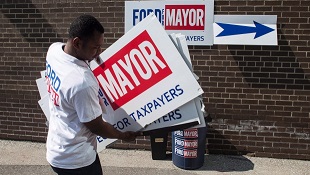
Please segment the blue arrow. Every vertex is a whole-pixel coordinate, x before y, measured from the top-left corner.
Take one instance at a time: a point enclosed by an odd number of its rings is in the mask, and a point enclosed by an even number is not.
[[[217,37],[226,36],[243,34],[252,33],[256,33],[254,39],[255,39],[266,34],[271,32],[275,30],[271,28],[261,24],[255,21],[253,21],[255,25],[255,27],[244,26],[238,25],[221,23],[217,23],[220,27],[224,29],[221,33],[216,36]]]

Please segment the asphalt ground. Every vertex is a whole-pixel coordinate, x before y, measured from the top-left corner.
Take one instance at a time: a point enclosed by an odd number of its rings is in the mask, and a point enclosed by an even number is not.
[[[166,160],[153,160],[152,158],[151,151],[134,150],[107,149],[99,153],[100,160],[103,167],[104,174],[109,175],[181,175],[202,175],[235,174],[242,174],[277,175],[310,175],[310,161],[263,158],[243,156],[217,155],[205,155],[204,165],[200,168],[195,170],[184,170],[177,167],[173,164],[169,153]],[[53,172],[45,158],[45,143],[39,143],[16,141],[0,140],[0,175],[54,175]]]

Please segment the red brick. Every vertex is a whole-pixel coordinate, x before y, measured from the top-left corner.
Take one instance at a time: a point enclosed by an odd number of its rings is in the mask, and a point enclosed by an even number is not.
[[[208,137],[225,145],[217,145],[211,149],[209,153],[236,154],[244,154],[248,151],[253,151],[256,156],[310,160],[309,154],[306,149],[309,144],[305,134],[310,132],[308,107],[310,99],[308,75],[309,71],[309,37],[310,31],[308,21],[309,15],[308,11],[310,3],[306,1],[228,1],[215,1],[215,14],[268,15],[278,15],[277,23],[279,40],[277,46],[224,45],[202,46],[189,46],[194,71],[200,78],[200,83],[205,92],[204,99],[207,111],[217,119],[208,125],[215,130],[208,133]],[[45,125],[46,120],[37,103],[39,97],[34,79],[39,77],[38,72],[44,68],[44,59],[48,46],[53,42],[66,41],[68,22],[81,13],[93,14],[103,23],[106,29],[106,41],[104,48],[108,47],[124,34],[124,2],[101,2],[77,0],[71,3],[56,3],[42,0],[38,3],[25,1],[18,4],[2,4],[2,18],[0,17],[0,107],[0,138],[45,142],[47,129]],[[142,149],[150,149],[149,138],[139,138],[137,142],[129,143],[117,142],[114,146],[119,148]],[[268,146],[268,152],[264,152],[260,146],[250,146],[254,144]],[[245,123],[250,120],[257,121],[252,123]],[[306,133],[303,135],[291,133]],[[240,146],[241,141],[245,144]],[[19,90],[22,88],[28,91]]]

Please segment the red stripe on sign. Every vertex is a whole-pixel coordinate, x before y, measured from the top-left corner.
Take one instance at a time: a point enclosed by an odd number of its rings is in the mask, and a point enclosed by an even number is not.
[[[184,158],[197,158],[197,149],[191,150],[187,150],[186,148],[183,152],[184,154]]]
[[[205,28],[205,5],[165,5],[165,30],[204,30]]]
[[[147,31],[144,31],[136,37],[117,52],[105,62],[98,67],[93,72],[108,99],[113,109],[115,110],[122,106],[136,97],[171,74],[172,72],[162,55],[151,38]]]
[[[188,129],[184,130],[184,138],[198,138],[198,129],[196,128],[192,128],[194,129]]]
[[[194,140],[184,140],[184,148],[198,148],[198,140],[196,139]]]

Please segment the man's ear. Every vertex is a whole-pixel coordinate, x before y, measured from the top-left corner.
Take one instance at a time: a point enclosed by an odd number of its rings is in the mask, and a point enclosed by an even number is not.
[[[75,49],[79,49],[82,43],[81,42],[80,38],[76,37],[74,39],[73,37],[72,44],[73,42],[73,46]]]

